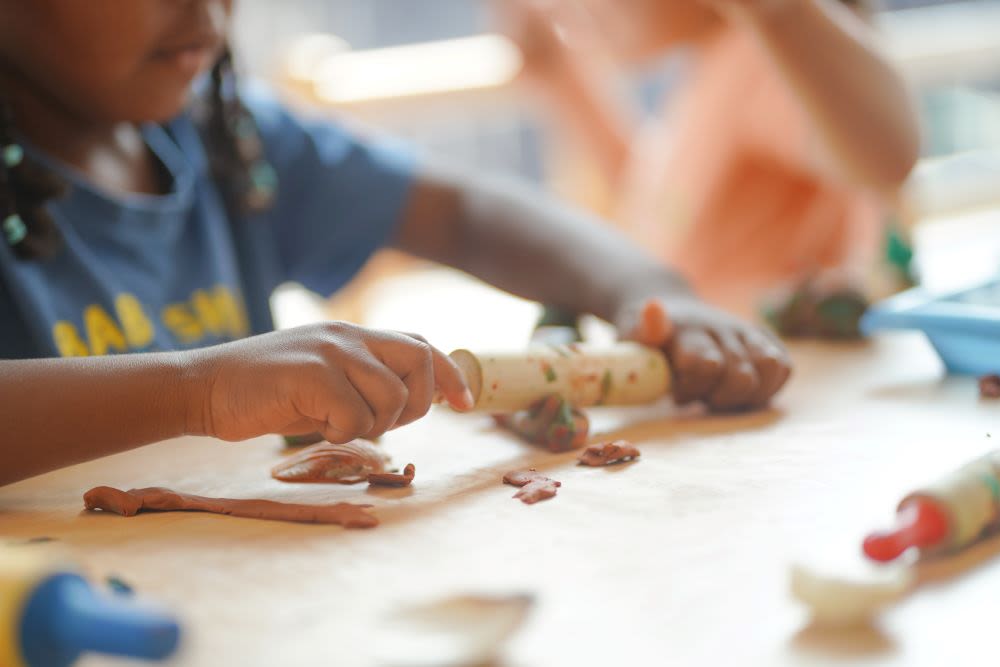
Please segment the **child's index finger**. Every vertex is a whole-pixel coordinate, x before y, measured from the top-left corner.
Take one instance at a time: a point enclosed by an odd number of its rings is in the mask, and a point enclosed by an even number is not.
[[[454,361],[438,349],[431,345],[435,386],[439,393],[448,403],[453,408],[460,411],[470,410],[475,406],[475,401],[462,372]]]

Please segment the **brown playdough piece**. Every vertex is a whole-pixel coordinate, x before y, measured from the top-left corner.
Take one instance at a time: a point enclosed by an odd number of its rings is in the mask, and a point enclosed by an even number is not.
[[[554,394],[541,400],[528,409],[511,414],[502,414],[494,415],[494,419],[498,425],[509,430],[530,443],[541,445],[553,452],[561,452],[579,448],[585,444],[589,431],[589,421],[585,414],[574,408],[561,396]]]
[[[400,487],[409,486],[412,482],[415,476],[415,465],[411,463],[406,465],[402,474],[390,473],[373,473],[368,475],[368,481],[369,485]]]
[[[372,506],[347,503],[338,503],[331,505],[311,505],[284,503],[265,500],[212,498],[175,492],[168,489],[156,487],[123,491],[111,487],[101,486],[89,490],[84,496],[85,507],[89,510],[101,510],[129,517],[143,511],[196,511],[259,519],[304,523],[317,523],[341,525],[347,528],[368,528],[378,525],[378,519],[365,510]]]
[[[979,386],[980,396],[983,398],[1000,398],[1000,375],[992,374],[979,377]]]
[[[514,471],[508,473],[503,476],[503,483],[511,485],[521,487],[518,492],[514,494],[513,498],[519,499],[526,504],[531,504],[554,497],[557,493],[557,489],[562,483],[542,475],[533,469],[528,470]]]
[[[358,439],[342,444],[322,443],[308,447],[290,457],[272,469],[272,477],[281,481],[303,483],[329,483],[352,484],[367,481],[370,474],[384,472],[388,457],[375,445],[365,440]]]
[[[578,458],[579,464],[589,466],[603,466],[637,458],[641,455],[639,450],[627,440],[620,440],[588,446]]]

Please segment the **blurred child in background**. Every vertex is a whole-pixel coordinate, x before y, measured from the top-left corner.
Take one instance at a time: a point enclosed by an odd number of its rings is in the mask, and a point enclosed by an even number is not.
[[[752,314],[777,293],[795,293],[782,310],[772,313],[781,332],[841,336],[853,334],[866,298],[906,284],[910,253],[899,232],[884,225],[900,187],[919,155],[919,138],[916,115],[901,76],[879,52],[865,2],[830,0],[520,0],[507,6],[525,57],[525,72],[543,96],[560,128],[598,164],[611,194],[609,213],[634,237],[680,271],[708,300],[740,314]],[[676,96],[644,127],[607,85],[608,63],[631,64],[687,46],[693,62]]]

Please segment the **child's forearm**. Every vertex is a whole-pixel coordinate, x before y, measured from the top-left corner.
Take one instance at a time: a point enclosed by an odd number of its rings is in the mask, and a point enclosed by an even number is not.
[[[458,268],[498,287],[525,298],[613,320],[623,303],[647,296],[666,297],[688,291],[682,279],[607,225],[548,199],[533,190],[440,173],[426,174],[415,190],[398,243],[403,250]]]
[[[182,352],[86,358],[0,361],[0,423],[4,424],[0,444],[0,485],[61,467],[177,436],[198,429],[188,406],[196,404],[191,393],[190,366]]]
[[[747,9],[745,13],[800,93],[823,132],[833,155],[849,177],[871,187],[893,189],[905,179],[919,155],[919,131],[914,106],[902,77],[875,47],[871,30],[856,13],[835,0],[782,0],[772,3],[760,3],[760,9]]]

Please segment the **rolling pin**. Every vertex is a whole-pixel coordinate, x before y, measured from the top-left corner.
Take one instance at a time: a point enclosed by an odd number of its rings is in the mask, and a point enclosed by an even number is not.
[[[896,526],[888,531],[879,531],[868,536],[863,543],[863,551],[872,560],[886,562],[896,559],[913,546],[928,554],[956,551],[971,545],[986,532],[997,527],[1000,522],[1000,450],[995,450],[967,464],[936,482],[906,496],[898,505]]]
[[[668,394],[671,385],[669,367],[662,351],[635,343],[623,342],[610,345],[574,343],[566,345],[533,345],[522,351],[474,352],[462,348],[449,354],[463,373],[475,402],[473,410],[500,413],[510,412],[526,409],[549,395],[560,394],[574,407],[637,405],[655,401]]]

